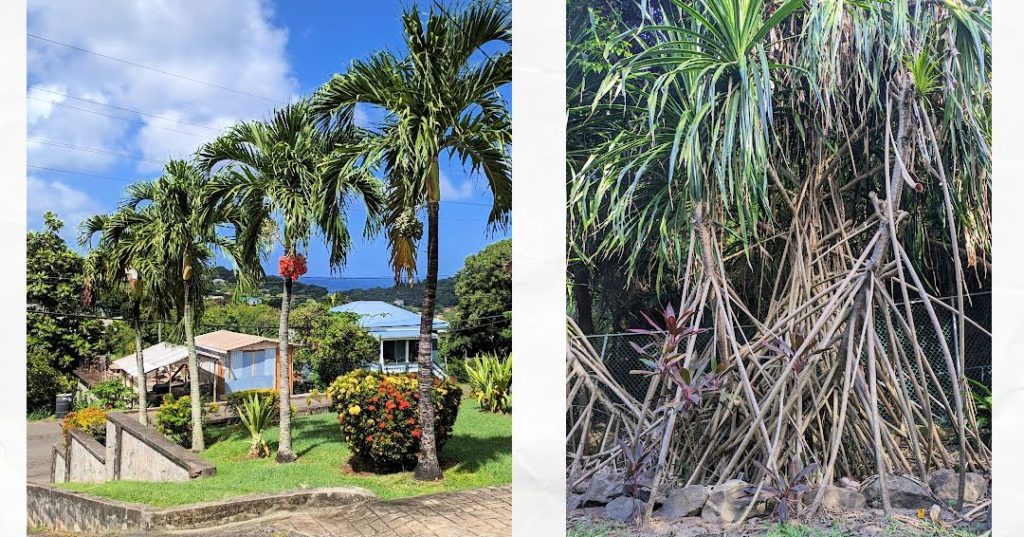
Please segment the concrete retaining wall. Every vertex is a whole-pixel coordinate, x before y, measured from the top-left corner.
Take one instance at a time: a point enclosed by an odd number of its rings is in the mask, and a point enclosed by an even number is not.
[[[29,484],[28,489],[28,526],[40,526],[59,531],[75,531],[101,533],[116,531],[140,531],[194,529],[215,526],[252,519],[283,511],[340,506],[374,500],[376,496],[368,490],[356,487],[313,489],[275,494],[249,496],[221,501],[164,509],[158,509],[142,505],[124,503],[40,485]]]
[[[105,448],[90,435],[82,431],[75,429],[70,431],[69,436],[67,474],[66,480],[72,482],[101,482],[105,480]]]
[[[67,481],[68,458],[67,453],[67,448],[61,441],[52,445],[52,450],[50,474],[50,483],[61,483]]]
[[[186,481],[190,479],[215,475],[216,467],[184,448],[172,442],[153,428],[141,425],[135,417],[121,414],[109,414],[107,418],[106,457],[105,475],[107,480],[168,481]]]

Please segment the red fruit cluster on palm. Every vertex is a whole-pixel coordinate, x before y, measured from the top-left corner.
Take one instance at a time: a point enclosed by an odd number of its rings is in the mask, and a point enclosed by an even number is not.
[[[279,274],[284,277],[292,280],[297,281],[300,276],[306,273],[307,269],[306,261],[303,256],[296,254],[283,255],[279,260]]]

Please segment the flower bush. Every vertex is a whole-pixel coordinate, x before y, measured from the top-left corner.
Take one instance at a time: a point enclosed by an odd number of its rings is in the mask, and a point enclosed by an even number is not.
[[[156,429],[169,439],[185,447],[191,447],[192,431],[191,401],[189,395],[174,399],[169,393],[164,399],[155,416]],[[200,404],[202,421],[205,423],[207,407]]]
[[[418,385],[416,375],[387,375],[372,371],[356,370],[335,379],[326,392],[331,408],[338,413],[338,419],[344,439],[359,458],[371,463],[379,471],[395,471],[409,468],[415,464],[420,442],[421,430],[418,418]],[[434,379],[433,392],[436,443],[439,451],[451,435],[463,392],[454,381]]]
[[[70,430],[77,428],[89,434],[102,444],[105,444],[106,424],[106,413],[103,409],[96,407],[86,407],[66,414],[60,423],[61,430],[66,444],[68,443]]]
[[[134,398],[135,392],[116,378],[93,385],[89,390],[99,401],[101,407],[108,409],[112,409],[121,410],[129,408]]]

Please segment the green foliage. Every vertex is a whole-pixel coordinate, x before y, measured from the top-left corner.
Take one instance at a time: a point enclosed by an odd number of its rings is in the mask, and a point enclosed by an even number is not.
[[[95,397],[99,399],[99,405],[104,408],[109,409],[121,410],[129,408],[135,396],[134,391],[118,379],[114,379],[94,384],[89,390]]]
[[[510,413],[512,409],[511,387],[512,383],[512,357],[502,358],[495,356],[482,356],[467,361],[465,365],[466,373],[473,395],[479,402],[481,409],[491,412]]]
[[[975,405],[977,412],[977,424],[979,429],[986,430],[991,429],[992,397],[991,389],[984,384],[974,379],[967,378],[970,384],[969,391]]]
[[[164,398],[155,416],[156,429],[170,440],[185,447],[191,446],[192,425],[191,406],[191,400],[189,396],[184,396],[177,399],[168,394]],[[206,405],[201,405],[202,419],[205,424]]]
[[[272,424],[276,411],[273,399],[261,396],[257,393],[250,393],[235,409],[240,421],[250,433],[252,441],[249,452],[249,458],[269,457],[270,450],[264,435],[265,430]]]
[[[354,301],[378,301],[391,302],[397,300],[402,300],[406,308],[419,308],[422,303],[425,285],[424,281],[418,281],[411,285],[400,285],[388,287],[377,287],[362,289],[352,289],[336,292],[333,305],[339,305]],[[454,306],[457,302],[455,291],[455,277],[438,278],[435,300],[436,306],[440,311]]]
[[[29,309],[27,316],[27,366],[26,403],[28,411],[53,409],[55,394],[70,390],[74,385],[70,372],[85,361],[108,351],[104,328],[99,320],[70,316],[60,316],[31,312],[36,309],[48,312],[82,313],[83,281],[83,257],[69,248],[60,234],[64,224],[55,215],[48,212],[45,216],[45,229],[27,232],[26,257],[26,299]]]
[[[357,316],[350,314],[331,313],[327,305],[313,301],[308,301],[291,312],[291,321],[294,325],[305,327],[297,333],[300,346],[295,349],[292,362],[296,370],[309,372],[309,380],[315,388],[324,389],[336,378],[376,360],[379,354],[379,342],[357,324]]]
[[[200,333],[224,329],[256,334],[273,334],[277,332],[280,314],[278,309],[265,304],[251,305],[240,302],[229,302],[223,305],[217,305],[207,304],[200,325]]]
[[[227,404],[233,408],[237,408],[254,395],[267,400],[277,413],[279,406],[280,396],[278,391],[270,388],[259,388],[253,389],[237,391],[227,395]]]
[[[416,375],[387,375],[375,372],[357,370],[336,379],[327,390],[327,396],[333,410],[337,413],[343,437],[355,455],[372,464],[377,471],[388,472],[408,468],[415,464],[420,442],[421,431],[418,421],[418,383]],[[451,435],[457,416],[462,393],[458,385],[451,381],[434,379],[432,392],[435,415],[435,431],[437,447],[439,451]]]
[[[61,430],[66,444],[68,443],[69,439],[68,435],[72,429],[79,429],[89,434],[102,444],[105,444],[106,424],[106,412],[99,408],[93,406],[67,413],[60,423]]]
[[[487,246],[477,253],[466,257],[464,268],[456,274],[455,293],[459,300],[448,316],[453,327],[445,336],[445,349],[449,357],[457,356],[464,357],[490,353],[507,356],[511,351],[511,322],[512,294],[511,283],[512,243],[510,238]]]

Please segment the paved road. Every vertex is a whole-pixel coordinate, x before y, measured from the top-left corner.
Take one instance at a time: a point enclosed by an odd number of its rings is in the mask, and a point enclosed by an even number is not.
[[[61,440],[59,422],[52,420],[48,421],[30,422],[27,427],[27,481],[31,483],[41,483],[45,484],[49,482],[49,474],[51,459],[51,449],[53,444]]]
[[[200,531],[145,534],[151,536],[162,535],[178,537],[449,537],[510,537],[512,533],[511,485],[387,501],[370,501],[336,508],[290,513],[223,527],[206,529]],[[70,537],[75,534],[32,532],[31,537]]]

